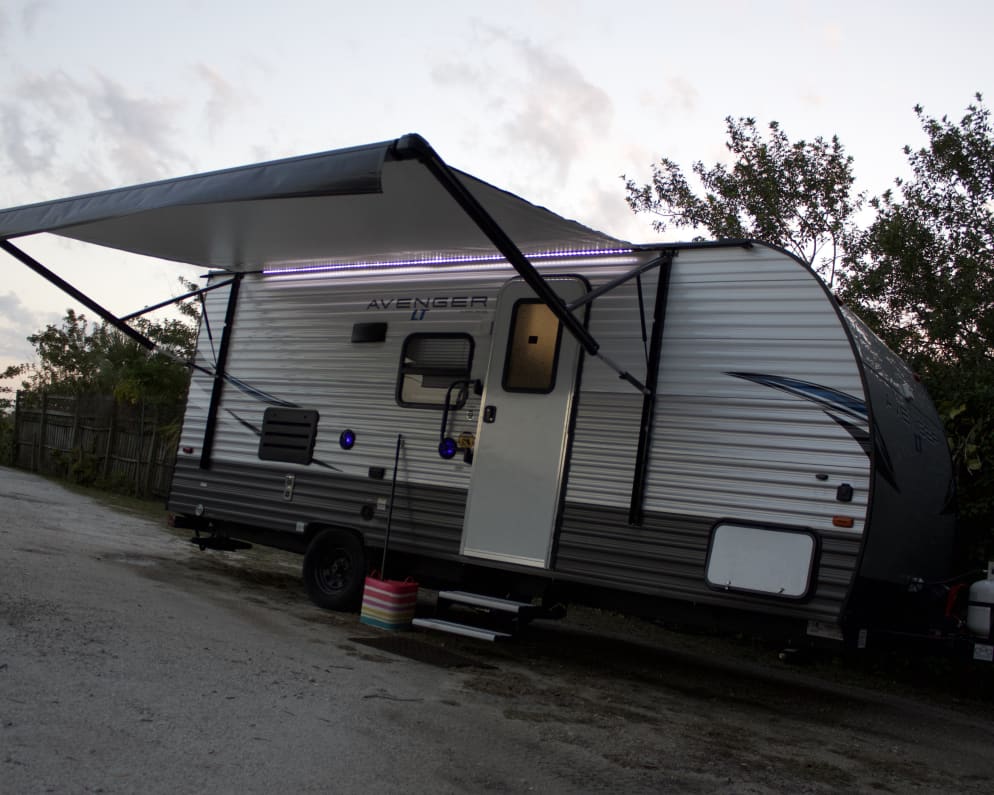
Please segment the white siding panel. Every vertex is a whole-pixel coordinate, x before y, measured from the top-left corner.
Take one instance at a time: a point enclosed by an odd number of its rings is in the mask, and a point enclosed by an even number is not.
[[[422,321],[413,321],[411,309],[369,310],[372,299],[412,295],[411,286],[397,287],[255,278],[242,283],[228,363],[228,374],[249,384],[253,389],[321,413],[314,459],[345,473],[364,477],[372,465],[392,470],[397,434],[403,433],[406,441],[400,464],[401,477],[413,481],[466,486],[470,467],[457,459],[445,462],[437,454],[442,411],[399,406],[395,398],[402,341],[411,333],[470,333],[475,339],[473,374],[478,377],[485,367],[489,341],[489,308],[430,310]],[[228,383],[224,390],[215,442],[215,457],[230,462],[257,462],[258,436],[238,420],[260,427],[266,403]],[[417,288],[417,295],[430,298],[455,294],[487,297],[491,307],[499,282],[485,284],[437,283]],[[479,400],[473,395],[462,410],[452,413],[449,435],[475,431]],[[352,326],[361,322],[387,322],[387,339],[381,343],[351,343]],[[348,427],[358,438],[353,449],[345,452],[337,445],[340,432]]]
[[[865,401],[863,387],[850,342],[835,310],[815,276],[788,256],[759,246],[744,254],[739,248],[682,250],[674,260],[667,308],[645,510],[799,526],[831,531],[833,515],[841,514],[855,518],[854,534],[862,531],[869,483],[869,461],[858,442],[815,403],[729,374],[743,371],[816,383]],[[634,390],[596,362],[585,363],[568,499],[624,507],[629,504],[641,399]],[[633,285],[595,302],[590,326],[605,352],[642,377],[646,370]],[[850,483],[856,492],[852,503],[839,503],[835,497],[840,483]],[[646,289],[646,312],[651,312],[655,279]]]

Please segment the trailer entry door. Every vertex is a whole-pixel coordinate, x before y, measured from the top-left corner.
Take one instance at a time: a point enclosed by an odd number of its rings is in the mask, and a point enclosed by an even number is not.
[[[559,509],[580,347],[571,334],[564,333],[557,318],[523,280],[514,280],[505,285],[499,297],[475,449],[471,483],[463,531],[462,554],[535,567],[548,567]],[[548,278],[548,282],[567,303],[586,293],[585,283],[573,277]]]

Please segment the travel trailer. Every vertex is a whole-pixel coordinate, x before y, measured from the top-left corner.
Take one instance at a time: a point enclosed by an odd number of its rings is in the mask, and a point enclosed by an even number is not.
[[[579,601],[650,615],[783,623],[808,634],[841,637],[841,631],[897,622],[915,604],[913,594],[948,576],[955,526],[951,467],[941,421],[917,377],[829,292],[807,265],[781,249],[753,241],[635,245],[601,234],[447,166],[424,140],[414,134],[392,141],[106,192],[0,212],[0,247],[44,275],[61,281],[10,241],[40,231],[208,268],[200,335],[168,507],[202,547],[226,549],[253,542],[302,553],[307,592],[323,607],[356,606],[367,574],[387,559],[391,574],[539,604]],[[73,295],[133,337],[138,333],[76,289]]]

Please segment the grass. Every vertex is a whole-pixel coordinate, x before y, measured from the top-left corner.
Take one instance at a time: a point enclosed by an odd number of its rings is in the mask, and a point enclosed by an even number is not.
[[[35,473],[73,493],[88,497],[110,508],[159,522],[164,524],[168,515],[163,498],[139,498],[93,486],[80,485],[58,476],[41,473]]]

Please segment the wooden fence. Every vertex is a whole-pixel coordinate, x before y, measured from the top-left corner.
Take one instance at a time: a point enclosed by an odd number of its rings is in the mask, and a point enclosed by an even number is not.
[[[112,397],[91,395],[63,396],[17,392],[11,448],[11,462],[14,466],[41,473],[61,476],[78,483],[105,487],[142,497],[165,497],[169,488],[182,414],[182,405],[170,408],[134,406],[119,403]]]

